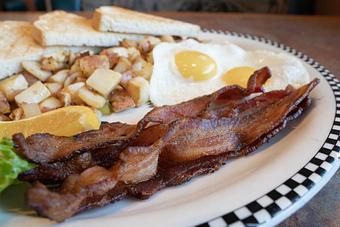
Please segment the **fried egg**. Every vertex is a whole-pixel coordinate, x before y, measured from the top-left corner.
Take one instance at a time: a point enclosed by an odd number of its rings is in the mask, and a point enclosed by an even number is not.
[[[150,82],[150,100],[155,106],[172,105],[204,95],[209,94],[227,85],[238,85],[246,88],[249,77],[258,69],[264,66],[268,66],[272,72],[272,78],[265,84],[264,89],[267,91],[279,89],[283,89],[289,84],[298,87],[308,82],[309,78],[308,73],[300,61],[286,54],[276,53],[268,51],[247,51],[236,45],[231,43],[220,44],[208,43],[200,43],[193,39],[189,39],[176,43],[161,43],[156,46],[153,51],[154,66]]]

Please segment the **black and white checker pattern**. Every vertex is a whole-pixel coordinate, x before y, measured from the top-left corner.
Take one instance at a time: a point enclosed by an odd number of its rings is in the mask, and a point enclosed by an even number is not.
[[[340,83],[329,71],[313,59],[302,53],[294,49],[274,41],[269,40],[265,38],[244,34],[211,30],[207,30],[208,32],[222,34],[249,39],[268,44],[281,49],[298,57],[316,69],[328,82],[334,93],[336,104],[336,112],[333,125],[327,138],[322,147],[317,153],[305,166],[289,179],[271,191],[252,202],[231,212],[199,225],[209,227],[219,227],[228,226],[232,227],[245,226],[256,226],[265,223],[279,213],[285,210],[303,197],[313,187],[318,184],[327,171],[339,162],[340,152],[340,142],[339,138],[340,132]]]

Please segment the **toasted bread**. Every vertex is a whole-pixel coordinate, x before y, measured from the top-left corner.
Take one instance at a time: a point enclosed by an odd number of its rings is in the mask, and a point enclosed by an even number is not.
[[[138,35],[126,34],[121,34],[100,32],[94,29],[91,25],[91,20],[80,16],[62,11],[54,11],[40,16],[38,20],[34,22],[34,37],[41,45],[46,46],[56,45],[75,46],[101,46],[103,47],[117,45],[121,40],[126,39],[137,40],[142,38],[143,36]]]
[[[130,33],[141,34],[164,35],[191,36],[197,35],[200,31],[200,27],[196,25],[179,21],[151,15],[129,10],[123,8],[111,6],[104,6],[95,10],[92,22],[93,27],[99,31],[106,32],[113,32]]]
[[[66,49],[74,51],[79,51],[87,49],[95,50],[97,48],[79,47],[52,47],[44,48],[39,45],[35,41],[32,36],[33,25],[29,22],[17,21],[4,21],[0,23],[0,47],[1,51],[0,54],[0,80],[8,76],[18,72],[22,70],[21,62],[27,60],[39,60],[42,56],[53,55],[53,54]]]

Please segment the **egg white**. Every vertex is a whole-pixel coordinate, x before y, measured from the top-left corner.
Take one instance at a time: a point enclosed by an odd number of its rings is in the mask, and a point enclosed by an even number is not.
[[[253,67],[257,69],[268,66],[273,76],[265,83],[264,87],[265,91],[278,90],[285,89],[288,84],[296,88],[309,82],[310,78],[306,69],[303,65],[300,60],[288,54],[283,53],[279,53],[263,50],[247,51],[236,45],[231,43],[220,44],[210,43],[200,43],[195,40],[189,39],[178,43],[163,43],[159,44],[154,48],[153,53],[154,64],[153,71],[150,82],[150,100],[155,106],[170,105],[176,104],[185,101],[204,95],[209,94],[227,85],[222,79],[222,75],[231,69],[236,67],[247,66]],[[183,78],[177,68],[175,61],[175,57],[176,53],[187,50],[202,52],[214,60],[217,66],[217,72],[215,76],[209,80],[199,81],[195,81]]]
[[[155,106],[170,105],[175,104],[192,99],[196,97],[212,93],[213,92],[226,85],[222,80],[221,77],[224,72],[238,66],[251,63],[246,63],[247,59],[247,52],[241,48],[233,44],[229,43],[224,44],[200,43],[191,39],[189,39],[178,43],[163,43],[159,44],[154,48],[153,52],[154,66],[152,76],[150,82],[150,100]],[[215,76],[209,80],[199,81],[194,81],[190,79],[186,79],[182,77],[176,66],[174,57],[176,53],[188,50],[202,52],[214,60],[217,66],[217,72]]]

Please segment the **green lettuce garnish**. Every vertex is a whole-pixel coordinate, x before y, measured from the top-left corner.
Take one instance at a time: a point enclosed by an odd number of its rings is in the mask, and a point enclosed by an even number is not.
[[[3,138],[0,143],[0,192],[4,190],[5,188],[14,183],[15,183],[19,182],[16,180],[18,175],[22,172],[26,171],[34,167],[34,164],[30,163],[23,159],[18,156],[15,152],[15,148],[14,148],[12,140],[11,140],[7,138]]]

